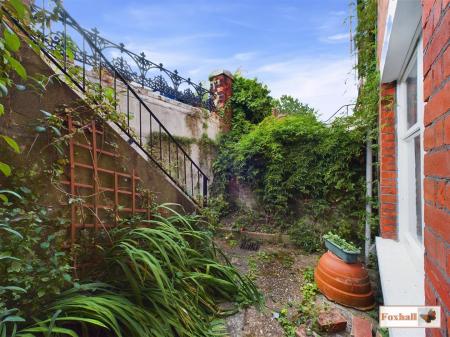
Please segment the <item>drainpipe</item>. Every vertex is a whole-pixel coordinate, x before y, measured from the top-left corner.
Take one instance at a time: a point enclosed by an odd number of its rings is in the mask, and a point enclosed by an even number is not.
[[[369,253],[371,241],[371,224],[372,210],[371,206],[372,192],[372,182],[373,178],[372,167],[372,140],[369,131],[367,135],[366,156],[366,210],[365,233],[365,263],[367,267],[369,260]]]

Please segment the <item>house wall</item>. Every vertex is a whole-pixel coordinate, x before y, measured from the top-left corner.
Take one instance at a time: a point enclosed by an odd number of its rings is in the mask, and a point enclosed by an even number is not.
[[[450,0],[422,0],[422,21],[423,56],[424,136],[423,140],[424,148],[424,238],[425,304],[430,305],[438,305],[442,307],[441,329],[426,329],[426,337],[450,337],[450,331],[450,80],[450,51],[448,47],[450,39]],[[397,152],[395,135],[396,129],[396,103],[386,97],[395,97],[395,83],[381,83],[380,92],[381,100],[379,116],[380,140],[380,192],[379,196],[380,208],[380,235],[384,238],[398,240],[398,194],[403,192],[397,188],[398,173]],[[388,0],[380,0],[378,4],[378,56],[380,57],[384,37],[388,4]]]
[[[425,229],[425,290],[426,304],[443,306],[441,329],[428,329],[427,336],[440,337],[450,337],[450,172],[450,51],[448,47],[450,38],[450,0],[424,0],[422,3],[423,7],[422,24],[423,29],[424,95],[425,104],[424,119],[425,132],[424,137],[424,147],[425,151],[424,162],[424,193],[425,205],[424,209]]]

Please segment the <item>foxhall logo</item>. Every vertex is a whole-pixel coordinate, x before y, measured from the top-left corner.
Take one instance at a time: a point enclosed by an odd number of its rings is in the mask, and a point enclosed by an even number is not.
[[[441,318],[440,320],[441,310],[440,306],[380,306],[379,316],[380,327],[386,327],[391,328],[400,327],[423,328],[440,328]]]

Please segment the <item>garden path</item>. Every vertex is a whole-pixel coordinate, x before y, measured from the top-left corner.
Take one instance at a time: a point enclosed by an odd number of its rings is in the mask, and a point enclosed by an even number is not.
[[[231,238],[222,237],[216,239],[217,245],[225,252],[231,263],[243,273],[253,278],[265,297],[265,308],[259,311],[252,306],[227,319],[227,326],[230,337],[281,337],[286,336],[275,316],[283,309],[287,309],[287,317],[291,318],[298,313],[296,309],[302,300],[301,287],[303,280],[303,272],[309,267],[315,267],[320,254],[307,254],[295,248],[283,245],[269,244],[262,244],[257,252],[239,248],[239,242]],[[370,316],[366,313],[343,307],[327,300],[324,296],[319,294],[316,299],[317,306],[337,307],[347,320],[347,328],[344,332],[332,334],[323,333],[319,336],[336,337],[350,337],[352,315]]]

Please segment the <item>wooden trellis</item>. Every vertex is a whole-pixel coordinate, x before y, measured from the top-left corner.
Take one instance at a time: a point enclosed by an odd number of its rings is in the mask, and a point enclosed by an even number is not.
[[[120,157],[117,150],[107,142],[107,135],[100,122],[93,120],[75,133],[79,127],[75,125],[73,118],[68,116],[68,132],[73,135],[69,141],[69,165],[67,174],[68,180],[62,181],[70,195],[69,207],[71,207],[71,224],[70,235],[72,244],[77,241],[77,233],[79,229],[91,228],[95,230],[115,227],[119,225],[120,219],[139,214],[150,220],[150,197],[144,192],[139,189],[141,180],[133,168],[130,173],[119,167]]]

